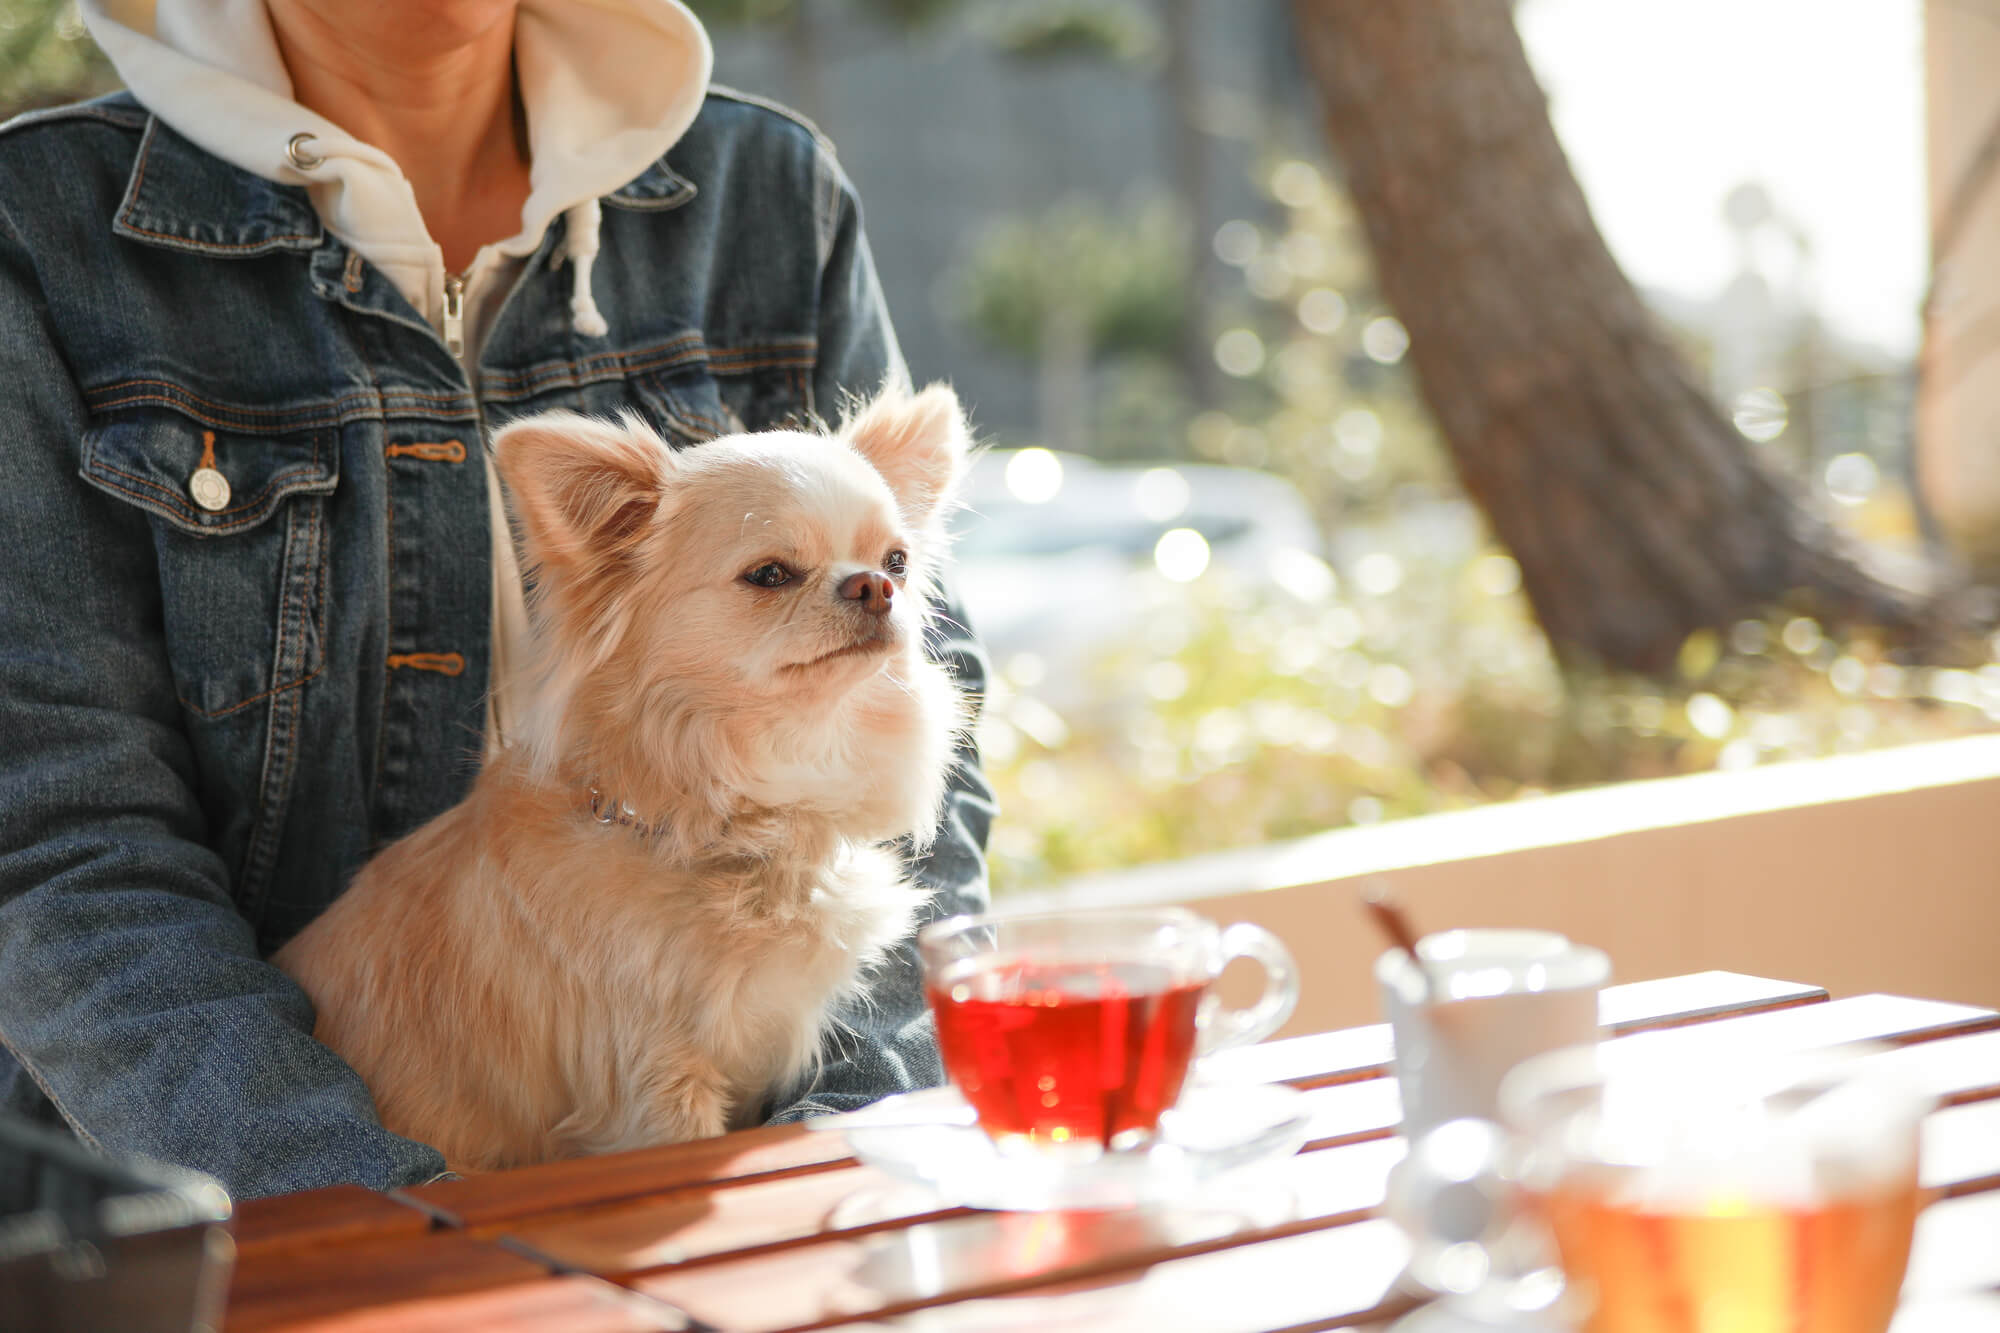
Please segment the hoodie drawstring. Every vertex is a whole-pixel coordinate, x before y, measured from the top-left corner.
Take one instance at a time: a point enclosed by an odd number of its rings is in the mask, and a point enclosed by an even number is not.
[[[572,265],[571,312],[577,333],[591,337],[601,337],[608,333],[608,324],[595,302],[591,285],[593,265],[599,251],[602,214],[598,201],[594,197],[565,210],[566,231],[563,245],[555,254],[553,264],[557,266],[566,261]]]

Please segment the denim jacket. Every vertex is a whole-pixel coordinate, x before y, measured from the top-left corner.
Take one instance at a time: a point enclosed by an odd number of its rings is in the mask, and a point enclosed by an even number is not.
[[[487,338],[478,402],[446,345],[390,283],[322,227],[303,190],[268,182],[206,155],[124,95],[18,119],[0,131],[0,1046],[0,1106],[65,1123],[89,1144],[201,1168],[246,1197],[349,1181],[380,1188],[429,1180],[445,1169],[435,1150],[384,1131],[360,1078],[313,1038],[310,1002],[266,957],[334,899],[368,855],[459,800],[478,767],[491,635],[489,513],[480,454],[486,434],[510,417],[548,409],[639,413],[677,445],[836,414],[901,367],[850,186],[810,128],[754,100],[718,91],[667,157],[606,198],[595,288],[611,333],[590,339],[571,327],[567,276],[549,269],[560,223],[522,270]],[[845,1024],[816,1085],[771,1108],[778,1119],[851,1106],[941,1077],[910,948],[904,947]],[[981,905],[990,796],[969,746],[960,756],[938,841],[917,868],[942,913]],[[969,692],[984,687],[982,659],[954,612],[931,645]],[[191,480],[203,468],[222,473],[227,497]]]

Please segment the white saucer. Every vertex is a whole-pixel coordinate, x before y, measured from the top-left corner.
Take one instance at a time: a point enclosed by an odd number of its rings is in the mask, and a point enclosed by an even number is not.
[[[1174,1200],[1227,1173],[1294,1154],[1307,1139],[1309,1116],[1302,1093],[1286,1085],[1189,1085],[1176,1106],[1162,1115],[1157,1136],[1147,1147],[1125,1151],[1045,1150],[1024,1146],[1001,1147],[975,1126],[971,1111],[955,1089],[936,1089],[889,1099],[849,1116],[829,1117],[815,1127],[841,1130],[858,1159],[900,1179],[927,1186],[951,1204],[995,1210],[1115,1209]]]

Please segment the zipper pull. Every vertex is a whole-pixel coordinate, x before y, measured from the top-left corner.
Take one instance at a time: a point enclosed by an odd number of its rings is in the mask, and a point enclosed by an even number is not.
[[[465,350],[463,321],[465,281],[463,275],[454,274],[446,276],[444,285],[443,335],[448,349],[455,359],[463,359]]]

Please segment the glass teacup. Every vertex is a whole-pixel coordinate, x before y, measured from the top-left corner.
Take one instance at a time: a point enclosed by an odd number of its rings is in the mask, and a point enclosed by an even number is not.
[[[932,924],[918,935],[945,1069],[978,1116],[980,1127],[1002,1147],[1097,1151],[1140,1147],[1151,1139],[1161,1115],[1178,1100],[1194,1056],[1267,1037],[1283,1023],[1297,1003],[1298,977],[1289,954],[1273,934],[1245,922],[1224,928],[1183,908],[965,915]],[[1210,988],[1228,960],[1254,958],[1266,971],[1265,993],[1247,1010],[1225,1010]]]
[[[1772,1058],[1740,1052],[1714,1060],[1651,1062],[1644,1042],[1615,1053],[1562,1052],[1522,1064],[1502,1086],[1502,1112],[1520,1137],[1519,1185],[1554,1237],[1572,1306],[1588,1333],[1702,1333],[1714,1329],[1782,1329],[1802,1333],[1883,1333],[1894,1315],[1921,1197],[1918,1175],[1918,1132],[1932,1099],[1881,1073],[1857,1048]]]
[[[1416,1243],[1415,1267],[1435,1286],[1452,1293],[1418,1326],[1428,1329],[1577,1327],[1585,1333],[1884,1333],[1894,1315],[1922,1196],[1918,1176],[1919,1130],[1933,1099],[1886,1073],[1872,1046],[1778,1054],[1676,1041],[1677,1033],[1578,1048],[1537,1056],[1514,1069],[1499,1087],[1501,1126],[1470,1120],[1451,1121],[1413,1144],[1400,1212]]]

